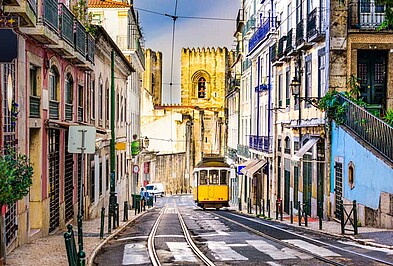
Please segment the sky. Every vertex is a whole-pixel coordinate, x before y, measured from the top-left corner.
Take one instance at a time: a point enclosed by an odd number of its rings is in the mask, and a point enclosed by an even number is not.
[[[163,55],[163,103],[180,103],[180,54],[183,47],[187,48],[208,47],[225,47],[232,49],[234,44],[234,40],[233,36],[235,31],[237,14],[241,4],[241,0],[177,0],[177,10],[176,15],[180,17],[175,22],[173,65],[171,68],[172,56],[171,50],[172,46],[173,18],[161,14],[174,15],[176,3],[176,0],[134,0],[134,8],[138,11],[140,18],[140,23],[145,41],[145,48],[149,48],[155,51],[161,51]],[[183,17],[213,18],[232,19],[230,20],[192,19]],[[173,85],[169,85],[171,81]]]

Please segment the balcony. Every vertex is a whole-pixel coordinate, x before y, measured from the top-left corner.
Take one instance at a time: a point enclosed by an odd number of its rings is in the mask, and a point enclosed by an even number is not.
[[[353,2],[349,7],[348,14],[348,25],[349,29],[372,30],[376,30],[385,20],[385,6],[379,4],[374,0],[370,0],[366,1],[362,0],[358,0]]]
[[[345,110],[344,119],[343,125],[350,129],[353,132],[371,146],[388,160],[393,163],[393,151],[392,147],[393,139],[393,127],[383,121],[375,116],[371,113],[352,102],[343,96],[338,93],[338,100],[342,106],[346,106]]]
[[[247,158],[250,158],[251,155],[248,147],[240,144],[238,144],[237,147],[237,155],[240,156]]]
[[[65,41],[72,46],[73,46],[74,42],[74,16],[70,10],[63,4],[60,4],[60,11],[59,15],[60,23],[60,37]]]
[[[78,21],[76,21],[75,24],[76,31],[75,32],[75,49],[84,59],[86,55],[86,42],[87,38],[86,31],[85,27]]]
[[[37,4],[36,0],[25,0],[27,1],[19,0],[9,0],[11,1],[6,1],[3,3],[4,7],[4,12],[5,14],[16,15],[20,17],[20,26],[23,27],[33,27],[36,25],[37,21]]]
[[[54,100],[50,100],[49,103],[49,119],[53,119],[58,120],[59,118],[59,102]]]
[[[236,21],[236,29],[235,33],[240,33],[242,30],[244,23],[244,13],[243,9],[239,9]]]
[[[30,110],[29,117],[32,118],[40,118],[40,102],[41,98],[38,96],[36,96],[30,95],[30,103],[29,108],[30,106],[29,112]]]
[[[286,44],[284,53],[289,56],[293,54],[295,52],[294,47],[294,43],[295,37],[296,39],[295,33],[293,29],[292,29],[288,31],[287,36]]]
[[[250,148],[255,150],[268,153],[272,153],[272,145],[273,137],[261,136],[254,135],[250,135],[249,138],[249,144]]]
[[[303,19],[297,24],[296,29],[296,37],[295,44],[297,49],[301,49],[300,50],[309,48],[311,45],[306,41],[305,34],[304,20]]]
[[[228,93],[232,93],[230,92],[234,91],[240,87],[240,75],[236,75],[236,77],[231,79]]]
[[[243,72],[250,68],[252,64],[252,61],[248,58],[246,58],[242,63],[242,72]]]
[[[247,22],[245,24],[243,30],[243,37],[249,33],[247,32],[250,32],[254,27],[255,29],[255,17],[253,16],[251,16]]]
[[[229,158],[234,161],[238,160],[237,159],[237,150],[232,148],[228,147],[227,154],[228,158]]]
[[[70,121],[74,120],[73,119],[73,105],[71,104],[67,104],[66,102],[65,107],[65,120]]]
[[[134,35],[129,36],[127,35],[117,35],[116,38],[116,43],[121,51],[130,51],[138,57],[134,60],[138,60],[141,64],[144,69],[145,65],[145,57],[140,41],[139,42],[138,36]]]
[[[274,29],[275,31],[275,18],[269,18],[261,25],[253,35],[249,41],[249,53],[251,52],[260,44],[265,40],[266,40],[269,34],[273,32]]]
[[[270,59],[272,63],[273,61],[273,63],[278,60],[277,51],[277,44],[275,43],[269,48],[270,50]]]
[[[308,42],[319,41],[325,38],[325,15],[326,13],[319,8],[315,8],[312,12],[307,15],[307,40]]]
[[[87,34],[87,60],[92,63],[94,63],[95,45],[95,41],[94,37],[90,34]]]
[[[284,36],[280,38],[278,43],[277,54],[278,58],[282,58],[285,54],[285,49],[284,51],[285,43],[287,40],[287,36]]]

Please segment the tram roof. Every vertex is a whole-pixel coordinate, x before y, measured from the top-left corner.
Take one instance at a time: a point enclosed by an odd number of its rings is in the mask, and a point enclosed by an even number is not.
[[[197,168],[205,168],[205,167],[209,168],[220,167],[224,168],[228,168],[230,167],[229,164],[225,163],[225,159],[222,157],[204,157],[201,162],[200,162],[194,167]]]

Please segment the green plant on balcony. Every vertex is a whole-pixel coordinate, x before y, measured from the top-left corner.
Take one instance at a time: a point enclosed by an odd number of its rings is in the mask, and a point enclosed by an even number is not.
[[[91,33],[95,37],[96,29],[92,23],[92,13],[87,13],[87,1],[83,0],[78,0],[72,7],[72,12],[77,20],[79,20],[84,26],[86,30],[86,32]]]
[[[388,29],[393,29],[393,0],[376,0],[376,3],[385,6],[385,19],[382,23],[377,29],[378,31]]]

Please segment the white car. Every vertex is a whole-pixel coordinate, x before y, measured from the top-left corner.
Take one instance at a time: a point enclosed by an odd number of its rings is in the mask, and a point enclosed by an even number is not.
[[[145,188],[147,192],[148,192],[150,196],[159,196],[163,197],[165,194],[164,187],[162,183],[153,183],[151,184],[147,184]]]

